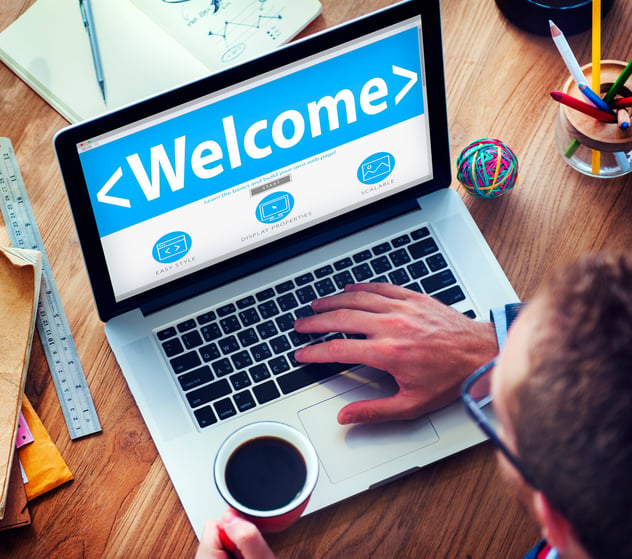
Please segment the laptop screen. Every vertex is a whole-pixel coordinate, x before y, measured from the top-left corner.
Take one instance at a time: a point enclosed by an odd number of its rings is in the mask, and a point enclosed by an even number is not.
[[[91,135],[75,136],[74,147],[82,173],[96,231],[115,305],[231,260],[249,252],[346,217],[434,179],[422,21],[418,16],[405,19],[270,68],[262,72],[179,103],[170,103],[163,109],[103,130],[97,125]],[[58,150],[62,173],[65,166]],[[66,180],[71,206],[73,198]]]

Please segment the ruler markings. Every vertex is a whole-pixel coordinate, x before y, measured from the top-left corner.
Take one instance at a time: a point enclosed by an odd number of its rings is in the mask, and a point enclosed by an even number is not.
[[[101,427],[79,358],[78,354],[53,276],[49,261],[34,216],[10,140],[0,137],[1,160],[0,171],[0,190],[2,194],[2,202],[1,209],[13,247],[39,250],[42,254],[42,275],[36,322],[38,331],[71,439],[75,439],[101,431]]]

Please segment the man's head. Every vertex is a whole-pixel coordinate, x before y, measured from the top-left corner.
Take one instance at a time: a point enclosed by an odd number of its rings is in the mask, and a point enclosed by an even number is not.
[[[493,401],[501,424],[499,436],[518,456],[533,480],[535,493],[523,486],[524,494],[529,493],[538,518],[546,531],[556,530],[556,520],[567,521],[572,543],[566,541],[568,556],[581,556],[582,548],[595,558],[632,558],[632,539],[629,534],[632,509],[632,258],[600,254],[586,257],[555,275],[540,291],[515,322],[492,378]],[[501,460],[510,478],[517,478],[516,473],[506,461]]]

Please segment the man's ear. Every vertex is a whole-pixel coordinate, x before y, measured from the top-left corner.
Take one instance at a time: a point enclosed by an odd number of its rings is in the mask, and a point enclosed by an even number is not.
[[[561,553],[563,553],[567,551],[573,539],[573,528],[563,515],[554,507],[550,503],[546,497],[539,491],[533,491],[533,509],[537,520],[541,528],[543,537],[547,542]]]

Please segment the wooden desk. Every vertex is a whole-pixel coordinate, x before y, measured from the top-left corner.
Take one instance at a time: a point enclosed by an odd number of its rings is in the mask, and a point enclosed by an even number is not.
[[[71,443],[39,342],[35,343],[26,391],[76,477],[74,482],[32,503],[32,526],[0,535],[0,556],[14,558],[193,557],[197,542],[137,408],[109,348],[95,310],[75,231],[54,157],[51,137],[67,122],[0,63],[0,134],[12,139],[103,427],[103,434]],[[632,248],[632,176],[614,180],[595,180],[578,174],[563,163],[554,146],[553,127],[558,108],[547,93],[563,84],[568,74],[550,38],[529,35],[506,23],[492,1],[443,0],[444,43],[452,161],[467,143],[483,136],[500,138],[519,154],[521,184],[504,198],[488,201],[471,198],[455,183],[521,298],[528,298],[539,284],[541,275],[589,250]],[[536,541],[539,530],[507,493],[496,471],[493,450],[486,444],[401,480],[302,519],[287,532],[268,538],[279,558],[314,557],[518,558]],[[631,59],[632,4],[619,0],[604,21],[602,41],[603,58]],[[323,0],[323,13],[307,32],[320,30],[391,3],[387,0]],[[28,7],[32,0],[1,0],[0,28],[4,28]],[[590,32],[568,38],[581,64],[590,61]],[[5,229],[1,229],[0,243],[8,243]]]

